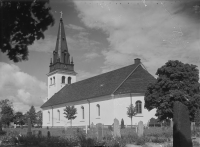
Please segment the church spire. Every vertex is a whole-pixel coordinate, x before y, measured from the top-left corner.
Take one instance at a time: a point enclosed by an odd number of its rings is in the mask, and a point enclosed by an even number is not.
[[[60,69],[61,70],[74,71],[74,64],[70,62],[70,55],[68,51],[68,49],[65,33],[63,21],[62,14],[64,13],[60,12],[61,15],[60,16],[59,26],[58,31],[56,43],[55,50],[53,52],[53,61],[50,62],[50,72]]]
[[[68,53],[68,48],[66,39],[64,27],[63,23],[62,14],[64,13],[60,12],[61,16],[60,15],[60,20],[58,32],[57,37],[56,45],[54,53],[55,54],[54,56],[53,63],[57,63],[55,62],[60,61],[62,63],[70,64],[69,60],[70,56],[69,51]]]

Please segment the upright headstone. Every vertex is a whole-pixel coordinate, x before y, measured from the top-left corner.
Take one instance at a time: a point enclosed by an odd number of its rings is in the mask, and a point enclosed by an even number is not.
[[[138,124],[138,129],[137,133],[139,137],[143,136],[144,130],[144,126],[142,121],[141,120]]]
[[[99,124],[96,124],[97,132],[97,138],[100,142],[102,140],[103,136],[102,128],[102,124],[101,123],[97,123]]]
[[[32,135],[31,128],[31,122],[29,117],[28,120],[28,126],[27,135]]]
[[[121,137],[120,131],[119,120],[115,118],[114,121],[114,130],[113,128],[114,134],[113,132],[114,137]]]
[[[189,113],[188,107],[181,103],[182,102],[175,101],[173,105],[173,119],[174,123],[173,128],[173,146],[176,147],[192,147],[191,130],[190,122]]]

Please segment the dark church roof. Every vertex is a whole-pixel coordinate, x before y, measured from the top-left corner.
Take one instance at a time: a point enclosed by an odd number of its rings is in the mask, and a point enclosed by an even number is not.
[[[65,85],[61,90],[56,93],[46,102],[40,107],[42,108],[57,105],[70,102],[74,102],[77,101],[90,99],[113,94],[115,95],[119,94],[132,93],[145,93],[148,84],[155,81],[155,78],[143,68],[139,61],[134,64],[115,70],[96,76],[80,81],[74,83],[69,85]]]

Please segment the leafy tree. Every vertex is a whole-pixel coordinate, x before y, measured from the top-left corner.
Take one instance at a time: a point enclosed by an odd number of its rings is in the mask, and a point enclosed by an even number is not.
[[[23,119],[25,119],[23,113],[21,112],[16,112],[14,116],[14,123],[21,126],[25,124],[25,120]]]
[[[2,124],[9,126],[10,122],[12,122],[14,117],[13,110],[11,106],[5,105],[7,106],[3,106],[1,112],[1,117],[2,115],[1,120]]]
[[[35,108],[34,106],[31,106],[30,110],[27,112],[27,120],[29,117],[32,125],[33,127],[36,123],[36,116],[37,118]]]
[[[132,127],[132,117],[136,115],[137,113],[135,108],[132,103],[131,105],[130,103],[129,107],[127,107],[127,114],[129,118],[130,116],[131,120],[131,129]]]
[[[194,118],[195,126],[200,127],[200,109],[198,109],[195,114],[195,120]]]
[[[72,120],[73,120],[78,116],[74,116],[77,114],[77,109],[73,106],[66,106],[66,108],[64,110],[65,117],[69,120],[71,120],[71,127],[72,125]]]
[[[52,25],[54,24],[54,20],[52,15],[50,12],[51,9],[49,5],[49,0],[14,0],[16,1],[10,0],[1,0],[0,3],[0,14],[1,18],[0,25],[0,48],[3,53],[6,53],[10,60],[17,62],[28,59],[28,46],[33,44],[34,40],[44,39],[44,31],[47,30],[48,26]]]
[[[39,110],[36,114],[37,118],[36,116],[36,123],[38,126],[42,126],[42,112],[40,111]]]
[[[199,93],[199,82],[198,84],[199,76],[199,72],[196,65],[185,64],[177,60],[173,61],[170,60],[163,66],[157,70],[156,75],[158,75],[158,77],[155,83],[151,83],[147,88],[147,90],[145,94],[145,106],[149,111],[155,108],[157,109],[156,114],[155,114],[159,119],[161,121],[168,119],[173,118],[173,105],[175,101],[178,101],[182,103],[188,107],[190,114],[190,120],[193,121],[194,119],[194,115],[199,106],[199,102],[200,98]]]
[[[2,108],[5,106],[8,106],[12,108],[12,102],[7,99],[3,100],[1,100],[0,103],[0,112],[2,112]],[[2,113],[0,113],[0,133],[2,130]],[[4,118],[5,118],[5,117],[4,116]]]

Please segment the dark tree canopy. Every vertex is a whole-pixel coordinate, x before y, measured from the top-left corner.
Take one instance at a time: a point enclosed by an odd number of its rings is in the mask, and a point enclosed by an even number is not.
[[[36,116],[37,118],[35,108],[34,106],[31,106],[30,110],[27,112],[27,117],[26,115],[27,118],[26,119],[30,118],[32,126],[33,125],[37,124],[36,123]]]
[[[175,101],[178,101],[182,103],[188,107],[190,114],[190,120],[193,121],[195,112],[198,108],[200,106],[199,85],[198,80],[199,82],[199,71],[195,65],[185,64],[177,60],[173,61],[170,60],[163,66],[157,70],[156,75],[158,75],[156,82],[149,85],[145,94],[145,106],[149,111],[155,108],[157,109],[156,114],[160,121],[165,120],[171,118],[173,118],[173,105]]]
[[[74,116],[77,114],[77,109],[73,106],[66,106],[66,108],[64,110],[65,117],[69,120],[72,120],[76,118],[78,116]]]
[[[1,120],[2,124],[7,125],[9,126],[10,122],[12,122],[14,117],[13,110],[11,106],[7,105],[3,107],[2,106],[1,115]]]
[[[0,2],[0,48],[3,53],[6,53],[10,60],[17,62],[28,59],[28,45],[32,45],[35,40],[44,39],[44,35],[43,33],[48,27],[49,26],[54,24],[54,21],[53,17],[50,12],[49,0],[3,0],[1,1]]]
[[[23,113],[18,111],[18,112],[15,113],[14,118],[14,123],[18,125],[24,125],[25,124],[25,120],[23,119],[25,119]]]

